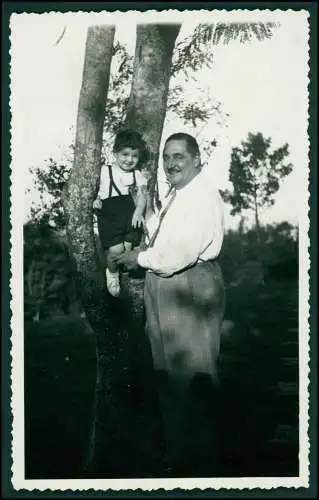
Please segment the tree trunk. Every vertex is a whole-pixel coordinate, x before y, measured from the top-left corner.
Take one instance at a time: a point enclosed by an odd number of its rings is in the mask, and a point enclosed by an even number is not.
[[[101,165],[101,154],[104,113],[106,101],[115,29],[113,26],[89,27],[87,36],[84,67],[78,110],[76,135],[73,168],[63,196],[63,202],[67,223],[67,232],[71,249],[76,260],[78,276],[82,286],[82,299],[86,314],[92,326],[101,330],[101,325],[108,326],[109,321],[105,322],[105,291],[104,276],[100,267],[95,244],[93,228],[93,214],[92,205],[97,192]]]
[[[147,168],[148,172],[150,201],[153,203],[156,185],[156,176],[158,164],[159,149],[166,110],[171,66],[173,51],[176,39],[180,30],[180,24],[148,24],[137,26],[136,46],[133,79],[127,113],[126,122],[128,126],[137,130],[142,134],[150,149],[150,161]]]
[[[145,173],[148,179],[148,209],[152,211],[155,202],[158,207],[157,176],[159,150],[166,111],[172,57],[175,41],[180,30],[180,25],[162,25],[150,24],[137,26],[137,30],[135,56],[133,78],[127,112],[126,121],[127,126],[140,132],[147,143],[150,153],[150,158]],[[138,279],[123,273],[121,283],[125,299],[126,315],[129,321],[130,339],[129,339],[132,364],[133,388],[140,403],[139,408],[139,424],[136,428],[136,439],[144,444],[139,457],[144,473],[148,471],[160,471],[164,444],[154,374],[152,368],[152,361],[149,343],[145,335],[143,288],[144,281],[143,276]]]
[[[254,210],[255,220],[256,230],[257,242],[260,247],[261,242],[260,237],[260,226],[258,209],[257,196],[257,187],[255,184],[254,191]]]
[[[94,459],[99,453],[98,446],[101,441],[108,452],[103,463],[104,473],[121,472],[121,461],[125,438],[123,434],[123,420],[127,419],[127,391],[128,383],[125,377],[127,363],[126,354],[127,335],[117,323],[117,317],[111,299],[107,293],[104,273],[98,257],[93,230],[93,215],[92,204],[97,192],[101,165],[100,158],[101,154],[103,126],[115,28],[111,26],[95,26],[88,29],[82,85],[79,100],[73,169],[69,181],[63,194],[63,202],[67,223],[67,233],[71,249],[76,261],[79,287],[81,291],[81,301],[86,315],[97,341],[97,377],[98,383],[97,392],[103,396],[95,401],[98,406],[103,398],[103,414],[95,408],[93,412],[95,419],[91,444],[96,450],[90,449],[90,461],[94,463]],[[96,473],[97,464],[87,467]],[[99,428],[104,427],[102,440]]]
[[[258,207],[256,201],[255,204],[255,220],[257,236],[258,243],[260,244],[260,224],[259,220]]]
[[[88,30],[83,78],[78,111],[74,164],[63,198],[69,240],[77,265],[79,284],[82,291],[82,304],[97,340],[98,354],[98,377],[96,418],[92,433],[92,440],[95,444],[95,463],[91,470],[95,477],[113,477],[117,475],[132,476],[157,468],[161,445],[160,430],[156,428],[156,416],[150,417],[156,405],[152,399],[151,385],[145,379],[143,388],[139,377],[132,379],[132,358],[143,357],[141,363],[148,366],[147,343],[143,344],[144,320],[141,281],[124,278],[129,284],[123,291],[122,299],[113,299],[107,294],[104,274],[100,266],[94,239],[92,204],[96,194],[100,171],[100,158],[102,143],[102,133],[114,34],[114,27],[95,27]],[[156,182],[156,173],[159,147],[166,109],[172,51],[180,26],[138,26],[135,66],[127,116],[127,125],[141,132],[150,147],[151,157],[149,168],[153,193]],[[138,446],[149,449],[139,456]],[[150,427],[150,422],[154,426],[150,435],[145,429]],[[145,441],[140,444],[139,437]]]
[[[259,262],[261,272],[262,276],[260,280],[260,284],[264,284],[264,261],[262,253],[263,251],[262,243],[261,238],[260,225],[258,209],[257,198],[257,194],[255,194],[254,202],[255,206],[254,208],[255,216],[256,233],[257,241],[258,254],[257,259]]]
[[[93,229],[93,211],[92,207],[98,186],[101,164],[100,158],[101,154],[104,113],[106,101],[115,29],[113,26],[89,27],[87,36],[84,67],[78,110],[75,147],[73,168],[63,196],[63,202],[67,224],[67,233],[71,249],[76,261],[78,276],[81,286],[83,306],[90,324],[100,339],[105,337],[110,327],[110,321],[106,310],[107,306],[104,277],[99,261],[96,248]]]

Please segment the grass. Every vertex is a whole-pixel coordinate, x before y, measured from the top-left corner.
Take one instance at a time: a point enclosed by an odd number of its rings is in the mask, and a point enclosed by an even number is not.
[[[96,378],[96,355],[94,338],[80,317],[60,317],[46,319],[36,324],[28,324],[25,328],[25,422],[26,444],[26,478],[56,478],[77,477],[83,468],[90,436],[94,393]]]
[[[223,432],[224,469],[226,475],[261,476],[298,476],[298,448],[299,444],[298,431],[298,315],[297,311],[298,297],[297,284],[289,282],[283,283],[273,282],[260,289],[245,293],[239,289],[229,296],[228,314],[234,319],[235,325],[232,338],[222,346],[221,363],[224,427]]]
[[[240,286],[228,289],[226,318],[234,323],[234,327],[223,339],[220,358],[221,418],[220,422],[221,450],[218,476],[294,476],[298,474],[298,282],[272,282],[262,287],[244,288]],[[90,437],[95,377],[95,347],[94,340],[83,319],[76,317],[42,319],[37,325],[27,324],[25,330],[26,416],[26,470],[28,478],[81,477]],[[123,397],[127,403],[124,411],[118,414],[121,441],[111,454],[107,448],[110,439],[108,423],[109,416],[107,404],[100,398],[99,415],[96,430],[97,441],[95,471],[93,477],[115,477],[122,474],[128,477],[151,476],[158,466],[161,453],[162,439],[154,392],[154,382],[148,362],[148,348],[140,332],[132,328],[128,341],[132,364],[128,358],[127,366],[118,366],[118,374],[122,379]],[[102,358],[101,362],[106,374],[108,360]]]

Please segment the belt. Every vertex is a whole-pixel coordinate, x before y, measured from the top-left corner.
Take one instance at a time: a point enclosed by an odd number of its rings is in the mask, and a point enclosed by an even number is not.
[[[209,263],[213,264],[213,263],[217,262],[218,259],[217,258],[213,259],[209,259],[205,260],[198,258],[198,259],[195,265],[198,264]],[[147,269],[147,272],[152,273],[154,272],[150,269]],[[181,270],[182,271],[185,269]]]

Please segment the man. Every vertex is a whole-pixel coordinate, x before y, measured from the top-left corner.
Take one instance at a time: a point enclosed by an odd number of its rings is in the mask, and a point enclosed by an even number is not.
[[[221,326],[224,309],[224,286],[220,268],[216,260],[221,249],[223,238],[223,216],[221,200],[218,194],[213,188],[209,177],[201,166],[199,149],[196,140],[188,134],[178,133],[170,136],[166,141],[163,153],[164,171],[171,188],[159,216],[152,215],[147,222],[149,237],[147,249],[127,252],[117,259],[130,270],[140,266],[146,269],[145,292],[146,329],[151,345],[154,367],[158,374],[159,392],[162,405],[167,444],[167,457],[176,473],[197,475],[211,472],[214,454],[216,430],[214,420],[216,406],[212,409],[213,393],[218,381],[217,367],[219,351]]]

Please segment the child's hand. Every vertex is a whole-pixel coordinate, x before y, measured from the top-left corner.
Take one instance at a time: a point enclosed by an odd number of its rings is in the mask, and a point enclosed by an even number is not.
[[[96,210],[100,210],[102,207],[102,202],[100,198],[96,198],[93,203],[93,209]]]
[[[136,228],[140,228],[144,227],[144,219],[143,215],[137,212],[134,212],[132,219],[132,227]]]
[[[123,264],[128,270],[133,270],[139,268],[138,264],[137,259],[139,252],[139,248],[134,248],[136,249],[130,251],[126,251],[119,255],[115,257],[115,261],[119,264]]]

